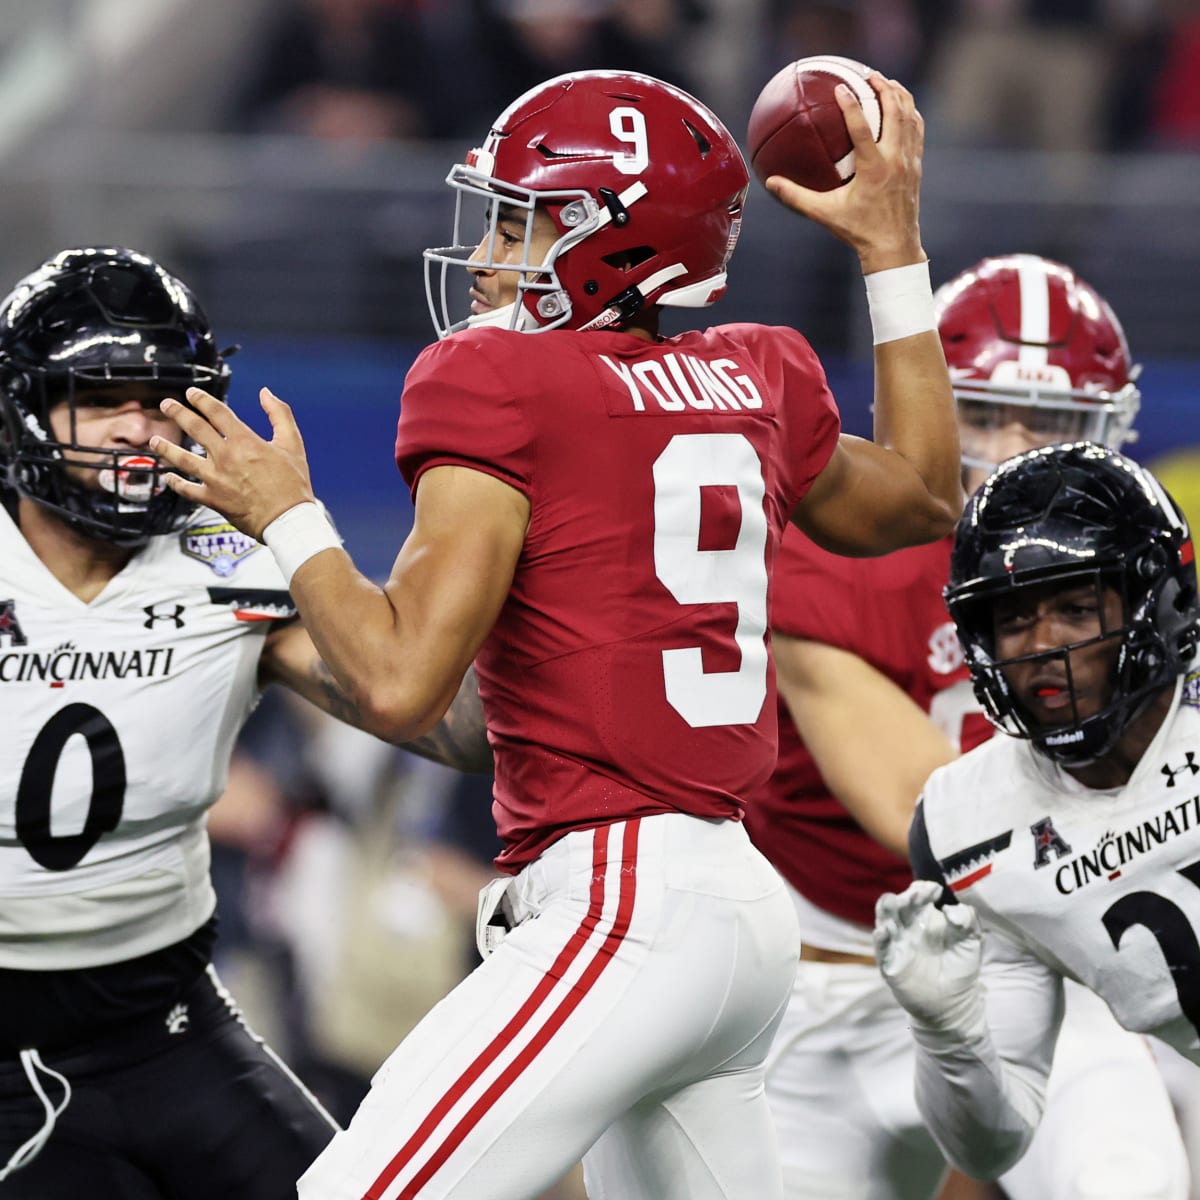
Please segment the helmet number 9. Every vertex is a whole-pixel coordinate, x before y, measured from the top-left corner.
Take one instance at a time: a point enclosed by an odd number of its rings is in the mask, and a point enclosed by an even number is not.
[[[645,118],[640,110],[625,105],[610,111],[610,129],[615,139],[632,147],[630,152],[614,152],[613,165],[621,174],[632,175],[641,174],[649,164],[647,132]]]
[[[765,488],[761,464],[753,445],[742,434],[688,434],[674,436],[654,464],[654,556],[656,575],[680,605],[736,604],[738,617],[733,637],[742,657],[736,671],[705,672],[701,646],[664,650],[662,656],[666,697],[671,706],[694,728],[755,723],[767,696],[767,523],[763,505]],[[731,549],[699,550],[701,527],[701,488],[707,486],[736,488],[741,521],[735,543]]]

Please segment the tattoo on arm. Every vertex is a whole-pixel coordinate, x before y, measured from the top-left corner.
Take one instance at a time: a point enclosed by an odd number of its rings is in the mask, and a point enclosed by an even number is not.
[[[458,692],[438,726],[423,736],[401,744],[401,749],[468,773],[489,774],[493,772],[493,761],[474,669],[472,665],[467,671]],[[362,714],[355,702],[336,680],[323,660],[317,659],[309,671],[309,678],[315,695],[310,696],[322,709],[337,719],[360,728],[363,724]]]
[[[422,737],[402,744],[402,749],[469,773],[490,774],[493,770],[492,752],[486,736],[486,725],[478,691],[475,669],[472,665],[467,671],[457,694],[439,725]]]
[[[316,694],[309,698],[323,710],[337,719],[359,728],[363,727],[362,715],[356,703],[337,681],[323,660],[318,657],[309,670],[309,677]]]

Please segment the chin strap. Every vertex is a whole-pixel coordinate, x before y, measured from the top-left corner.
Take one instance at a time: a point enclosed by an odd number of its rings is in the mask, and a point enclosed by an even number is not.
[[[682,264],[676,263],[655,273],[640,283],[632,286],[614,298],[600,314],[580,327],[581,331],[607,328],[627,322],[644,307],[647,297],[659,287],[682,274],[686,274],[687,268]],[[668,298],[690,292],[697,284],[689,288],[679,289],[676,293],[669,292],[658,298],[657,303],[677,304],[681,302]],[[717,281],[711,280],[704,283],[705,292],[710,292]],[[723,276],[721,280],[722,290],[724,281]]]

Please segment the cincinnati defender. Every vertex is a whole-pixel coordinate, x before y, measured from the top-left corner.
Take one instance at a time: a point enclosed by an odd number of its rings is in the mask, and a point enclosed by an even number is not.
[[[396,459],[415,492],[416,523],[384,588],[371,586],[330,538],[311,502],[297,430],[286,406],[265,393],[275,439],[267,444],[200,391],[167,408],[209,457],[164,445],[161,453],[200,482],[168,481],[265,540],[292,576],[293,594],[331,669],[389,736],[411,737],[435,721],[474,659],[496,759],[495,811],[508,876],[484,892],[479,937],[489,956],[388,1058],[354,1120],[300,1181],[302,1197],[532,1197],[583,1156],[591,1196],[654,1200],[780,1197],[777,1151],[762,1091],[763,1062],[799,953],[794,919],[778,878],[741,829],[742,800],[768,773],[776,755],[773,681],[766,641],[768,579],[783,525],[791,516],[838,549],[877,552],[944,535],[957,500],[957,448],[948,377],[937,340],[915,212],[922,127],[908,93],[880,79],[891,135],[876,146],[850,101],[846,115],[862,154],[857,179],[834,198],[780,184],[781,195],[855,244],[872,288],[898,285],[903,300],[877,293],[879,416],[893,448],[839,436],[836,410],[817,360],[798,332],[740,324],[660,338],[659,307],[708,305],[722,294],[749,178],[738,148],[718,118],[691,97],[646,76],[598,72],[568,75],[535,88],[503,112],[485,143],[449,176],[462,201],[481,200],[483,242],[429,252],[434,310],[441,314],[459,292],[474,310],[414,364],[402,397]]]
[[[882,972],[909,1015],[917,1057],[917,1100],[946,1156],[976,1177],[993,1177],[1022,1155],[1039,1123],[1062,1014],[1064,980],[1074,980],[1098,994],[1124,1028],[1156,1036],[1200,1062],[1200,1017],[1191,980],[1200,907],[1194,897],[1200,844],[1200,791],[1192,780],[1200,747],[1200,679],[1195,662],[1200,624],[1193,546],[1184,519],[1153,477],[1129,459],[1091,442],[1031,451],[1008,462],[975,494],[957,530],[947,597],[980,700],[1006,733],[932,774],[914,819],[910,841],[917,883],[879,900],[875,938]],[[1108,1160],[1098,1155],[1105,1195],[1176,1195],[1175,1161]]]
[[[5,728],[0,750],[0,987],[0,1173],[5,1194],[39,1200],[86,1194],[99,1200],[279,1200],[294,1195],[294,1180],[332,1136],[335,1125],[311,1095],[243,1023],[209,964],[216,928],[204,813],[222,791],[234,737],[266,682],[277,679],[346,720],[356,716],[291,615],[295,611],[272,555],[212,511],[197,510],[164,487],[149,438],[173,429],[157,405],[195,382],[224,397],[230,370],[190,289],[152,260],[126,248],[66,249],[23,279],[0,307],[0,706]]]

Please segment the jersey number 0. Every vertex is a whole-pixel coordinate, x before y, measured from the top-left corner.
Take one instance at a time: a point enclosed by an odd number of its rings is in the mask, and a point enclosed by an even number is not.
[[[122,813],[126,783],[125,760],[115,728],[99,710],[85,703],[71,703],[56,713],[38,733],[24,766],[18,787],[16,810],[16,832],[33,859],[46,869],[62,871],[76,866],[103,834],[116,828]],[[92,764],[92,791],[84,827],[78,834],[54,836],[51,827],[51,801],[56,771],[68,740],[77,734],[85,739]]]

